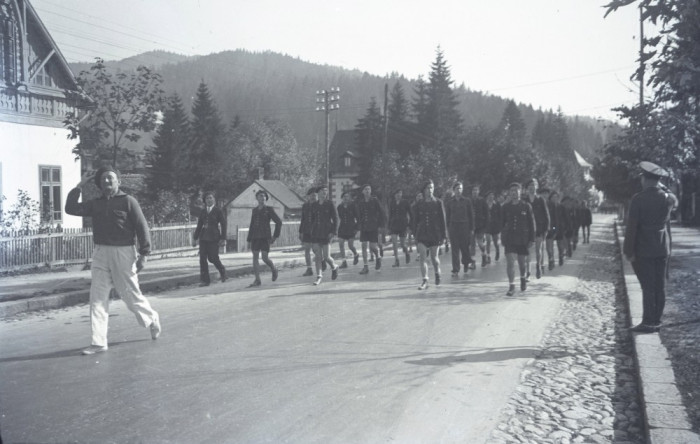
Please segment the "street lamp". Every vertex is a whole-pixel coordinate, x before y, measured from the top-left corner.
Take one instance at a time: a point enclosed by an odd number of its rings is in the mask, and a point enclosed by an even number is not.
[[[339,109],[340,91],[340,87],[333,87],[328,90],[321,90],[316,92],[317,97],[316,100],[317,106],[315,111],[323,111],[325,114],[325,183],[330,189],[330,174],[329,170],[330,166],[329,153],[329,128],[330,112]]]

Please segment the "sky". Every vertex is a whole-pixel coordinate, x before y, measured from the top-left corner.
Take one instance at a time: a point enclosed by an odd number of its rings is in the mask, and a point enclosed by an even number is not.
[[[638,86],[629,79],[636,68],[639,45],[639,13],[632,5],[604,17],[606,0],[347,0],[120,0],[30,0],[68,62],[93,61],[95,57],[114,60],[157,49],[188,55],[202,55],[236,49],[279,52],[315,63],[334,65],[382,76],[394,72],[412,79],[428,75],[438,47],[443,51],[455,84],[544,109],[560,110],[569,115],[584,115],[615,120],[616,115],[610,108],[621,105],[631,105],[638,101]]]

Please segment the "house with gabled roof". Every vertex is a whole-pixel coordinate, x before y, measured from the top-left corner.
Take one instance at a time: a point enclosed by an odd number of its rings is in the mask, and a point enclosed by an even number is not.
[[[282,181],[276,180],[257,179],[234,199],[225,206],[225,212],[227,216],[227,238],[234,239],[239,228],[248,228],[250,222],[252,211],[258,204],[255,194],[260,190],[266,191],[270,198],[266,203],[266,205],[273,207],[276,213],[284,220],[299,220],[301,215],[301,210],[304,200],[295,192],[285,185]]]
[[[355,181],[360,172],[360,165],[359,161],[360,157],[357,147],[357,132],[354,130],[337,130],[335,133],[329,148],[329,164],[330,162],[329,175],[329,198],[336,204],[340,204],[342,193],[357,188]]]
[[[68,112],[84,112],[92,102],[81,90],[67,62],[33,7],[28,0],[0,0],[0,196],[5,196],[1,209],[7,211],[15,204],[19,189],[27,192],[30,198],[40,203],[42,225],[78,228],[82,226],[82,218],[66,218],[63,208],[68,191],[81,180],[81,165],[71,152],[77,141],[67,139],[69,132],[62,124]]]

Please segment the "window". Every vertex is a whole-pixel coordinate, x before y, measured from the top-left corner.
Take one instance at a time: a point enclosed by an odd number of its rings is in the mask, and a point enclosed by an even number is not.
[[[41,208],[41,222],[54,223],[62,220],[61,184],[61,167],[40,166]]]
[[[351,160],[352,160],[350,156],[346,156],[344,159],[344,166],[346,167],[350,167],[351,165]]]
[[[47,86],[49,87],[53,86],[52,80],[49,71],[48,64],[46,64],[38,71],[33,80],[33,83],[43,86]]]

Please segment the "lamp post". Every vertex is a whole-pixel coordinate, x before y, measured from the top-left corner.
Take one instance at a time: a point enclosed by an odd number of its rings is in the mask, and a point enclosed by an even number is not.
[[[316,93],[317,96],[316,101],[317,104],[316,111],[323,111],[325,114],[325,185],[330,188],[330,174],[329,170],[330,166],[329,153],[330,144],[329,137],[329,128],[330,112],[339,109],[340,91],[340,87],[333,87],[328,90],[321,90]]]

